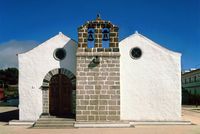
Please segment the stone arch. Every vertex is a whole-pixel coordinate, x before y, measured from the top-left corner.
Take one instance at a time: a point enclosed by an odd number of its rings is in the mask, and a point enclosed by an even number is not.
[[[57,74],[62,74],[68,77],[71,81],[73,88],[74,91],[76,88],[76,78],[74,74],[70,71],[64,68],[56,68],[58,69],[54,69],[48,72],[45,76],[43,80],[42,88],[43,86],[43,88],[48,87],[49,87],[49,83],[52,77]]]
[[[74,74],[70,71],[64,68],[57,68],[55,69],[54,69],[48,72],[45,76],[43,80],[42,87],[41,85],[42,93],[42,97],[43,107],[43,111],[42,115],[49,115],[49,85],[50,81],[53,76],[58,74],[62,74],[68,77],[70,80],[72,84],[72,107],[73,105],[72,113],[76,114],[75,113],[76,101],[75,95],[76,97],[75,89],[76,91],[76,78]]]

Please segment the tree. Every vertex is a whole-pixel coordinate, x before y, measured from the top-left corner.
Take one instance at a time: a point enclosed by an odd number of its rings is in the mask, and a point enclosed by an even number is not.
[[[16,68],[8,68],[4,70],[0,70],[0,79],[1,83],[5,84],[6,85],[14,85],[18,84],[18,69]]]

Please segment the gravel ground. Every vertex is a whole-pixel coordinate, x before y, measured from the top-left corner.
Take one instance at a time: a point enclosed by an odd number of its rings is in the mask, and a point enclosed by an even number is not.
[[[6,112],[14,110],[14,111],[18,110],[14,107],[15,108],[5,107],[0,107],[0,134],[58,134],[56,133],[63,134],[112,134],[160,134],[200,134],[200,113],[196,112],[191,109],[187,107],[183,107],[183,113],[182,111],[183,119],[184,120],[190,120],[195,125],[155,125],[141,126],[137,126],[134,128],[89,128],[69,129],[29,129],[25,126],[8,126],[4,120],[1,120],[1,114],[5,113]]]

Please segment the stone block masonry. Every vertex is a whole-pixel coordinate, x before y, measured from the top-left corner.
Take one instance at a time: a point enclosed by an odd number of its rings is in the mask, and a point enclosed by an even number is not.
[[[109,21],[101,20],[99,15],[96,20],[92,21],[87,21],[85,24],[78,28],[78,47],[76,55],[77,57],[77,64],[76,73],[77,77],[76,88],[76,121],[91,122],[95,122],[102,121],[100,122],[111,121],[116,121],[120,120],[120,60],[120,55],[118,45],[118,27],[114,25]],[[102,29],[106,28],[109,29],[109,48],[102,48],[102,36],[103,38]],[[94,29],[94,48],[88,48],[87,44],[88,42],[88,29]]]
[[[97,50],[93,50],[98,48],[91,48],[93,49],[87,53],[87,48],[78,48],[77,53],[77,68],[76,99],[76,121],[111,121],[115,121],[120,120],[120,65],[119,61],[120,56],[119,52],[107,52],[104,48],[102,52],[97,52]],[[94,63],[91,61],[97,56],[99,57],[100,63],[94,66],[89,66]]]
[[[88,22],[80,27],[78,29],[78,47],[82,47],[87,48],[87,42],[88,34],[87,32],[88,28],[93,28],[95,32],[95,37],[94,35],[95,41],[95,48],[102,48],[102,29],[104,28],[108,28],[110,31],[109,35],[110,35],[109,41],[109,45],[110,47],[114,47],[118,48],[118,32],[119,28],[116,26],[110,23],[110,21],[106,21],[99,19],[97,19],[97,20]]]

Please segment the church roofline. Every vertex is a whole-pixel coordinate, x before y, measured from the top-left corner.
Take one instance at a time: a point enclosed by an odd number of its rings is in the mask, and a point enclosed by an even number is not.
[[[65,38],[66,39],[71,40],[75,42],[77,45],[77,41],[76,41],[73,39],[72,39],[65,35],[61,32],[58,33],[58,34],[41,43],[39,44],[35,47],[29,50],[19,53],[15,54],[18,56],[18,55],[27,53],[27,52],[31,51],[40,46],[53,39],[57,37]]]
[[[167,49],[169,48],[166,48],[159,44],[150,39],[143,35],[139,33],[138,32],[137,30],[134,34],[132,34],[129,36],[123,39],[119,42],[119,46],[120,44],[120,43],[126,40],[137,36],[138,37],[139,37],[149,42],[151,42],[149,43],[156,47],[162,50],[171,54],[175,54],[175,55],[179,56],[183,55],[179,52],[177,52]]]
[[[194,68],[196,69],[192,68],[190,70],[186,70],[182,71],[182,76],[186,76],[186,75],[198,72],[200,72],[200,68]]]
[[[94,20],[87,21],[82,25],[79,27],[78,26],[78,30],[84,27],[88,27],[88,25],[96,23],[96,24],[100,24],[104,23],[110,26],[110,27],[114,27],[117,28],[119,27],[111,23],[112,22],[107,20],[103,20],[100,18],[101,17],[97,15],[97,18]]]

